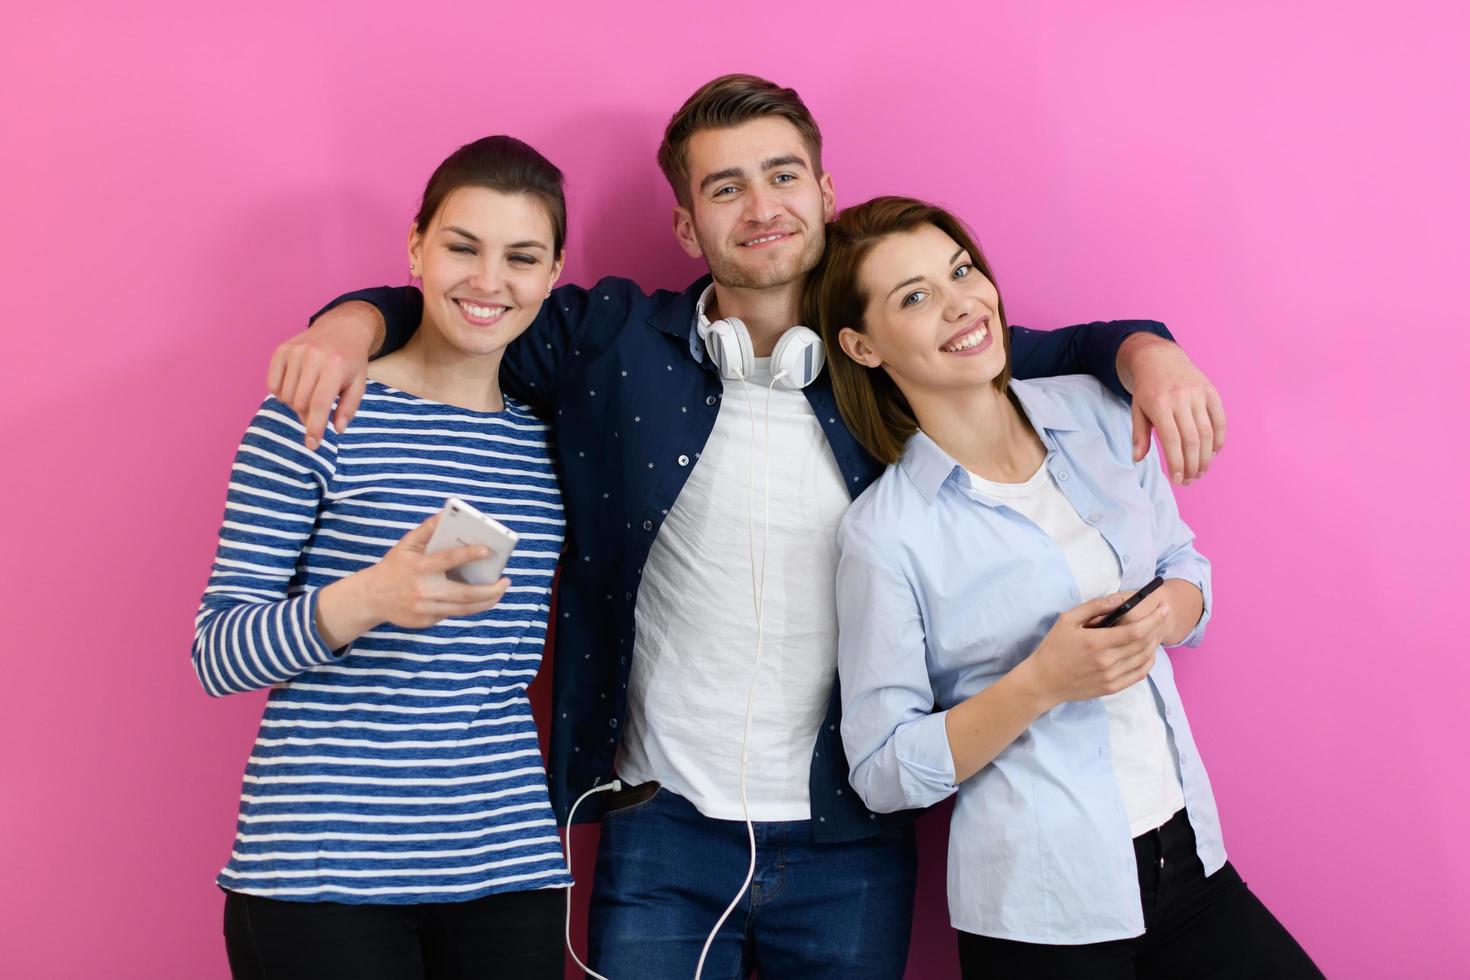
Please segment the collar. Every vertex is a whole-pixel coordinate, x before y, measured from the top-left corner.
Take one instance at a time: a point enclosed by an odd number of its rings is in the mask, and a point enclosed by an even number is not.
[[[696,363],[702,363],[707,359],[697,326],[703,316],[704,300],[713,283],[712,276],[705,274],[680,293],[664,293],[662,302],[658,303],[647,320],[648,325],[675,338],[687,340],[691,356]]]
[[[956,472],[964,473],[963,467],[921,430],[911,437],[898,464],[926,501],[931,504],[942,487]],[[1079,425],[1073,412],[1047,389],[1044,382],[1013,380],[1008,388],[1017,398],[1030,422],[1037,430],[1049,454],[1057,449],[1050,432],[1077,430]]]
[[[702,363],[706,350],[705,339],[710,329],[711,323],[706,313],[706,308],[713,295],[715,285],[712,279],[699,294],[696,301],[689,335],[690,351],[697,363]]]

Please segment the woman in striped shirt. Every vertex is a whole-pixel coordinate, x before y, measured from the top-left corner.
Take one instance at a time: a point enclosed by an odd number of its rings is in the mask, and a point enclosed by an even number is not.
[[[423,277],[423,323],[407,346],[373,363],[353,429],[305,449],[301,421],[284,403],[268,397],[250,424],[233,466],[218,551],[198,616],[192,661],[212,696],[272,687],[245,775],[235,847],[217,882],[226,892],[225,941],[235,977],[560,976],[562,889],[569,886],[526,691],[539,666],[565,523],[544,424],[499,391],[498,372],[504,347],[530,324],[562,269],[566,219],[560,172],[528,145],[501,135],[466,145],[442,163],[430,180],[408,242],[411,273]],[[451,494],[496,517],[520,536],[503,579],[490,587],[451,582],[445,570],[488,553],[478,547],[425,555],[435,517]]]

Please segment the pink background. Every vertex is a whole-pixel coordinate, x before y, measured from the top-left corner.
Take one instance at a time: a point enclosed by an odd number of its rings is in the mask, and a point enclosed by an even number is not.
[[[6,699],[0,715],[0,970],[12,976],[215,977],[226,974],[214,873],[228,854],[241,772],[261,706],[258,696],[208,700],[188,666],[191,620],[210,560],[233,446],[262,392],[267,354],[323,300],[352,286],[405,279],[404,232],[427,173],[456,145],[492,131],[519,134],[566,168],[571,186],[570,278],[630,274],[649,286],[681,287],[699,270],[676,250],[653,153],[666,116],[703,80],[729,70],[755,71],[799,88],[822,123],[841,203],[898,191],[949,203],[978,228],[1017,321],[1038,327],[1133,314],[1165,319],[1225,394],[1231,441],[1207,481],[1180,491],[1181,506],[1216,564],[1217,614],[1205,647],[1176,657],[1183,692],[1219,795],[1230,856],[1331,977],[1448,977],[1470,973],[1470,848],[1466,836],[1465,452],[1465,282],[1467,19],[1460,4],[1001,4],[847,3],[835,15],[783,5],[726,5],[705,15],[686,3],[405,5],[369,0],[330,11],[296,5],[8,3],[0,43],[1,209],[9,387],[2,405]],[[955,959],[943,903],[943,813],[927,818],[911,977],[952,976]],[[578,831],[585,860],[595,835]]]

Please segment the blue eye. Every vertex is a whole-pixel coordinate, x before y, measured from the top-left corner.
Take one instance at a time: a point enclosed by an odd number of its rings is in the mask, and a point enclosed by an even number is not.
[[[952,278],[957,279],[965,278],[974,267],[969,263],[963,263],[956,267],[952,274]]]
[[[788,183],[796,180],[796,174],[784,173],[776,176],[773,180],[777,183]]]
[[[907,307],[912,305],[917,302],[922,298],[928,294],[921,290],[917,290],[906,295],[901,301],[901,307]]]
[[[726,194],[727,191],[733,192],[736,188],[730,185],[723,186],[715,191],[713,196],[718,197]]]

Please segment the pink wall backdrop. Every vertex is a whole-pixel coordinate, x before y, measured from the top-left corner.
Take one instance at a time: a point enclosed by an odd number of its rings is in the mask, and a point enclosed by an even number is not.
[[[676,250],[653,154],[665,118],[700,82],[728,70],[756,71],[797,87],[820,118],[841,202],[901,191],[952,204],[978,228],[1017,321],[1036,326],[1141,314],[1166,320],[1226,396],[1231,440],[1208,480],[1180,491],[1181,505],[1217,566],[1217,617],[1204,647],[1176,657],[1182,687],[1221,802],[1229,851],[1244,874],[1332,977],[1449,977],[1470,974],[1465,600],[1467,319],[1460,286],[1467,249],[1466,15],[1458,4],[1240,3],[1217,9],[1161,3],[741,5],[704,13],[687,4],[240,4],[11,2],[0,37],[0,274],[4,277],[7,390],[0,407],[5,699],[0,721],[0,972],[13,977],[224,977],[215,874],[229,850],[241,772],[262,703],[257,697],[208,700],[189,669],[191,619],[206,576],[235,441],[261,394],[267,354],[324,298],[359,284],[404,280],[402,238],[427,173],[455,145],[494,131],[521,135],[565,167],[572,186],[571,278],[623,273],[652,286],[682,286],[699,270]],[[944,814],[923,821],[925,859],[910,976],[955,975],[943,893]],[[595,836],[578,831],[584,887]]]

